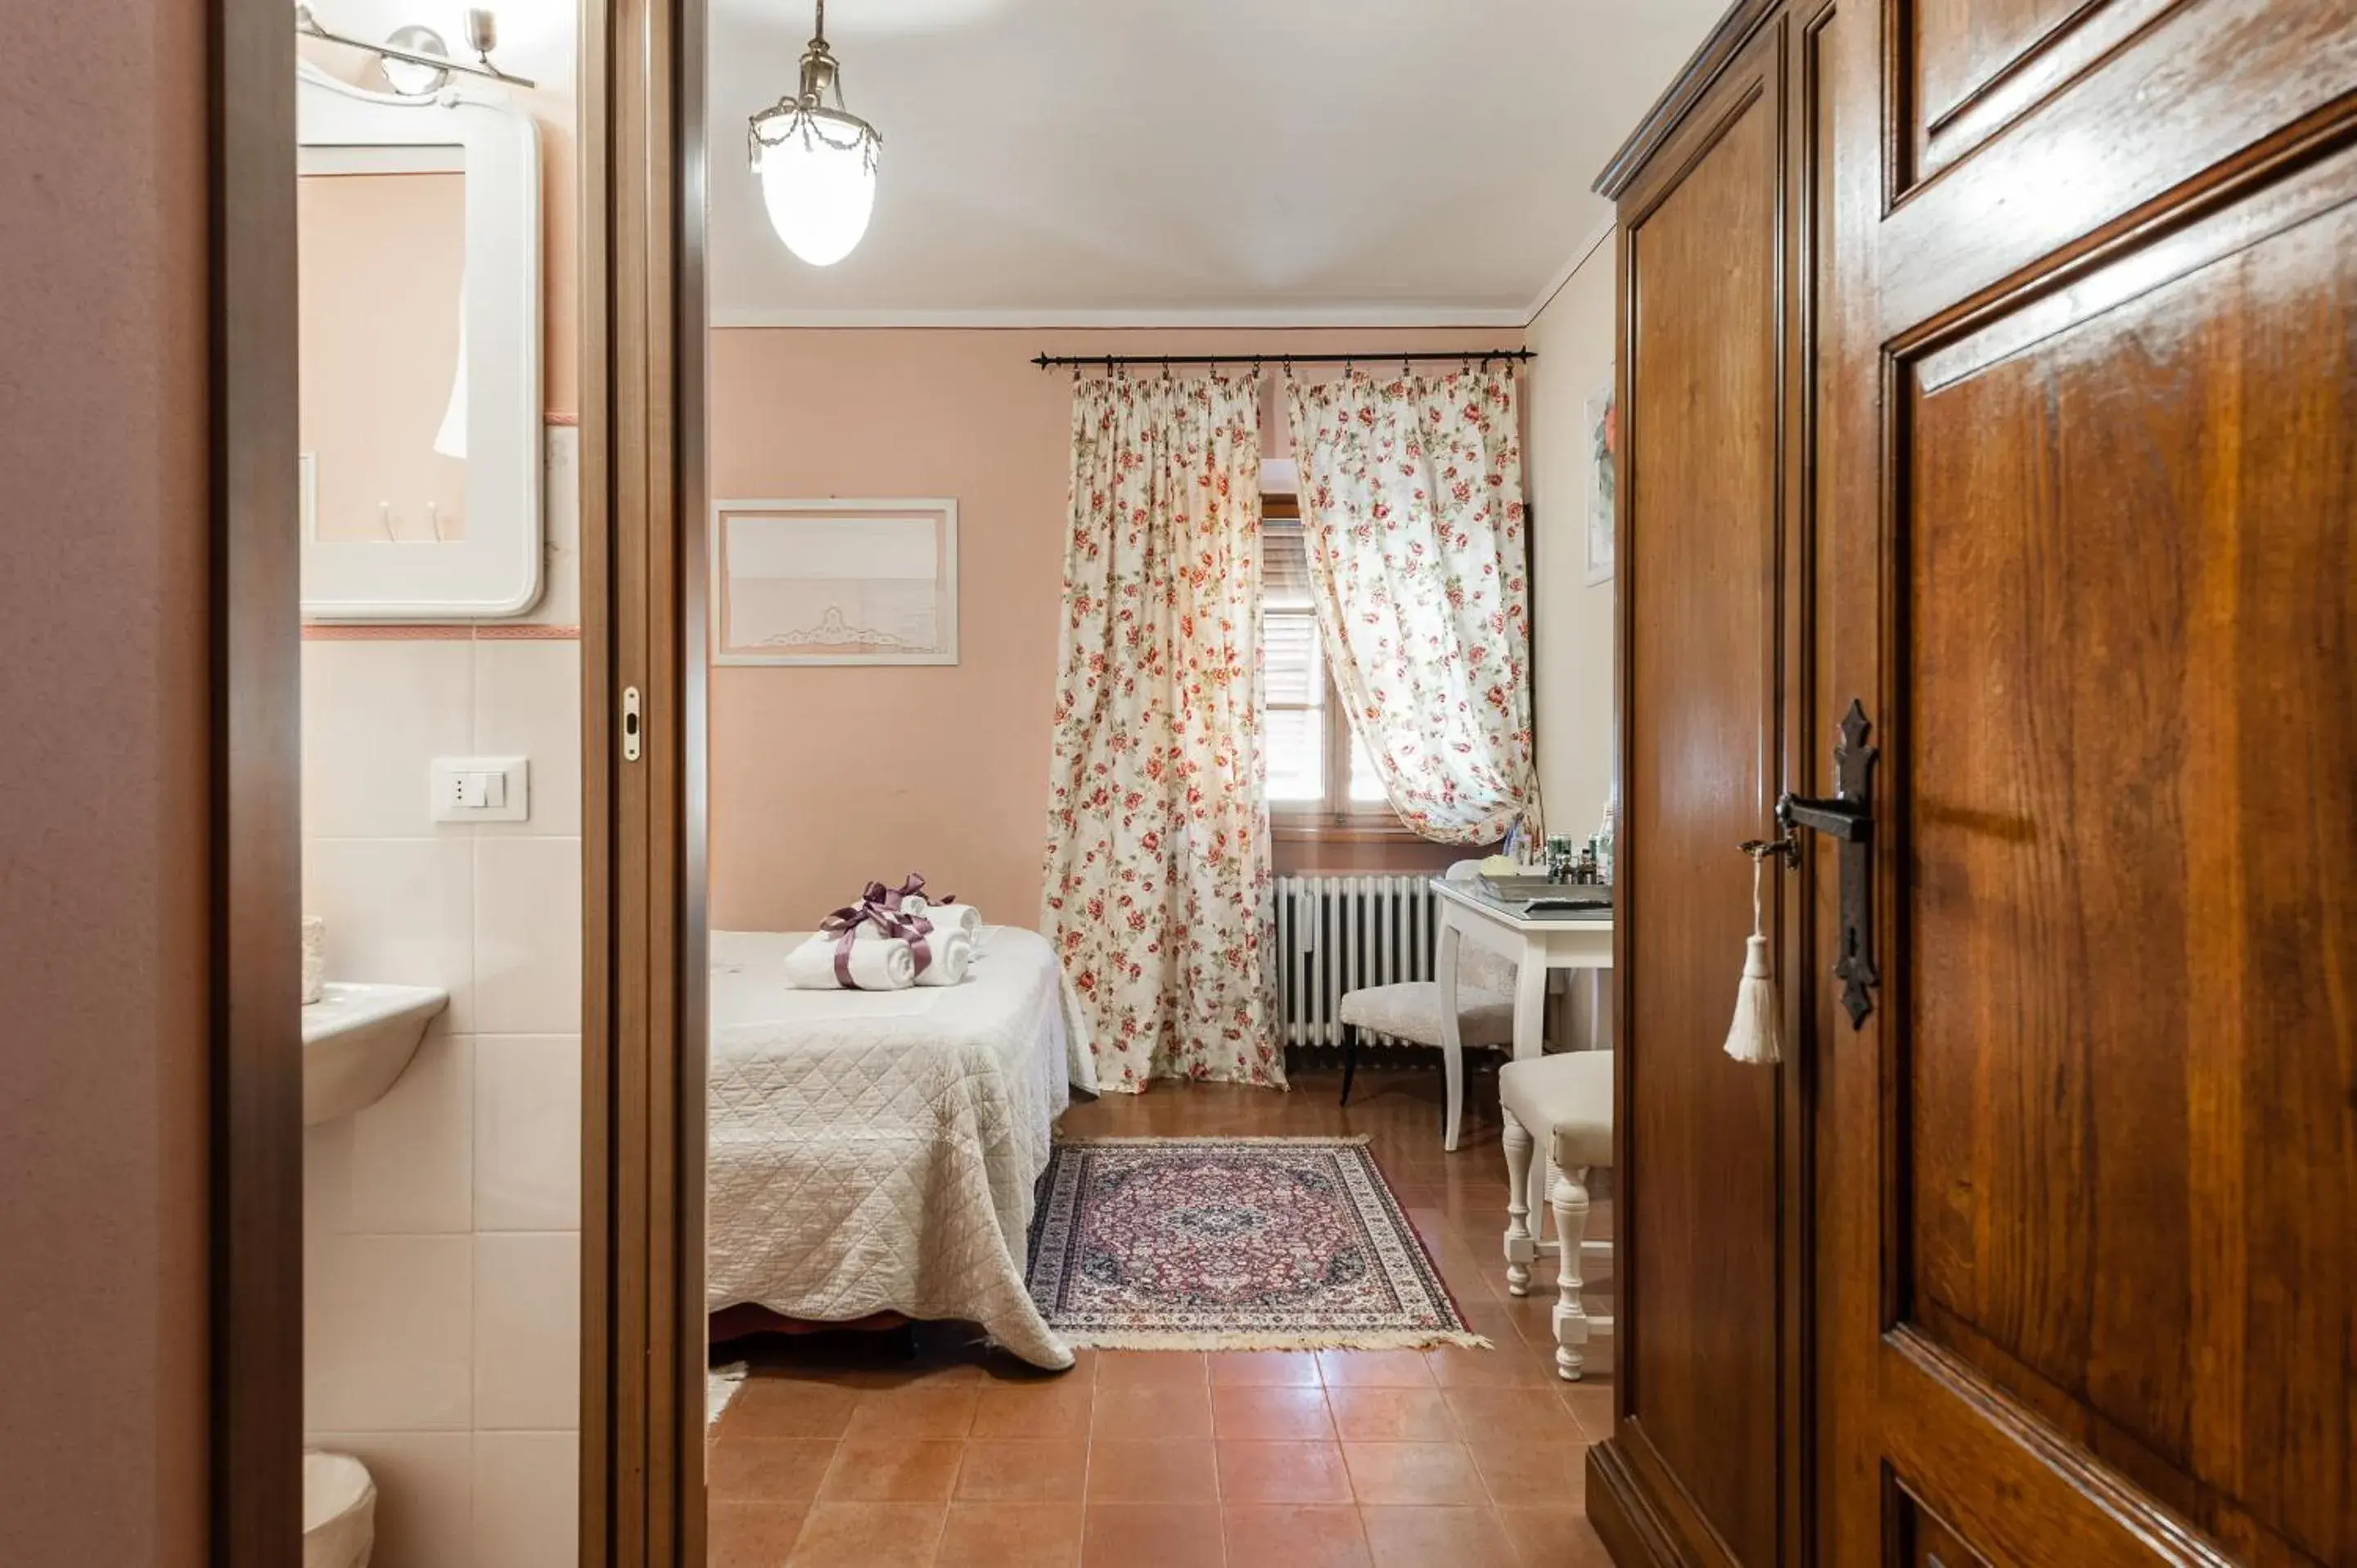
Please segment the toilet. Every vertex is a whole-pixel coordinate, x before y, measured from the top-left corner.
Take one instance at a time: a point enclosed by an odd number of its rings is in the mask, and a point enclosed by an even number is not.
[[[304,1455],[303,1488],[304,1568],[366,1568],[372,1552],[376,1489],[366,1467],[355,1456],[321,1451],[308,1451]]]

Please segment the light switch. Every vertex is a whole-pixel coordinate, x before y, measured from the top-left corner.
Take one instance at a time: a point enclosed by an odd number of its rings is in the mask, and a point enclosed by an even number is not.
[[[436,822],[522,822],[529,819],[528,758],[511,757],[444,757],[433,759],[429,772],[431,815]]]

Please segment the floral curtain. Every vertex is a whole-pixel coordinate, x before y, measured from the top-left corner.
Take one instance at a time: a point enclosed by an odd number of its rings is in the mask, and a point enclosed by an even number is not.
[[[1259,690],[1259,404],[1254,383],[1167,377],[1080,381],[1075,389],[1059,693],[1054,715],[1043,918],[1092,1021],[1101,1085],[1132,1093],[1166,1076],[1282,1086],[1284,1068],[1264,965],[1263,908],[1270,874]]]
[[[1351,373],[1336,382],[1286,384],[1310,574],[1327,655],[1354,725],[1400,817],[1426,838],[1460,844],[1496,842],[1518,821],[1534,836],[1541,831],[1531,716],[1524,508],[1514,372],[1495,368],[1431,378]]]

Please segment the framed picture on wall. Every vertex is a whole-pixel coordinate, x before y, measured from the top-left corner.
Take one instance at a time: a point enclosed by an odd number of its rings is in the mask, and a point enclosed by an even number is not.
[[[1618,425],[1614,380],[1609,374],[1586,399],[1583,420],[1590,458],[1587,496],[1585,582],[1591,586],[1609,580],[1614,575],[1614,550],[1617,490]]]
[[[713,658],[716,665],[953,665],[959,662],[957,612],[957,508],[952,499],[725,501],[716,503],[711,547]]]

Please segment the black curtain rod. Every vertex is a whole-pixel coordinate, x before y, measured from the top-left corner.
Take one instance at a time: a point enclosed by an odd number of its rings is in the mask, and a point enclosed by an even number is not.
[[[1526,349],[1478,350],[1345,353],[1236,353],[1211,355],[1100,355],[1072,356],[1039,354],[1031,362],[1039,368],[1102,366],[1109,371],[1120,366],[1205,366],[1328,363],[1379,365],[1394,361],[1525,361],[1536,358],[1535,351]]]

